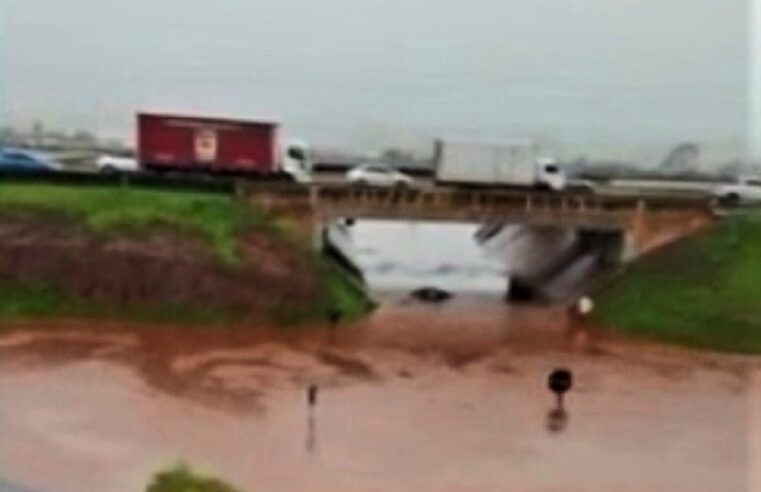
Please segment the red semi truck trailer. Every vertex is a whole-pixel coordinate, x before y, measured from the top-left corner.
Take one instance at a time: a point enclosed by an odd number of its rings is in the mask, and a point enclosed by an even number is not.
[[[287,145],[281,141],[279,124],[271,122],[148,113],[140,113],[137,118],[138,140],[138,159],[142,168],[151,171],[191,171],[207,173],[223,173],[249,175],[259,177],[289,177],[302,181],[310,174],[311,166],[308,149],[303,143],[293,142]]]

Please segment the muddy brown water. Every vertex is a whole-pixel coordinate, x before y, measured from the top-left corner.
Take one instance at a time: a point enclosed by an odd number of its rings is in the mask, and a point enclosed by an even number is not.
[[[0,476],[41,492],[134,492],[143,489],[151,473],[182,460],[224,477],[247,491],[412,491],[647,491],[736,492],[748,490],[748,379],[754,362],[596,338],[582,345],[568,341],[563,310],[512,307],[463,301],[442,307],[393,303],[362,324],[333,330],[320,328],[284,332],[253,326],[238,330],[131,327],[80,322],[32,323],[13,325],[0,338]],[[568,421],[558,423],[551,414],[555,402],[544,386],[547,373],[557,365],[573,368],[577,382],[567,400]],[[306,387],[319,384],[316,409],[308,413]]]

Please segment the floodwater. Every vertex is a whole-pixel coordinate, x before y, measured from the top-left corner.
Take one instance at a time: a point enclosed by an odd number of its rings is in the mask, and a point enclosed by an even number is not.
[[[408,291],[427,286],[468,294],[493,295],[505,294],[509,284],[508,276],[509,266],[503,256],[494,254],[476,241],[477,225],[465,223],[439,223],[363,220],[348,229],[348,250],[358,267],[362,270],[371,289],[383,293]]]
[[[543,228],[515,225],[491,226],[493,234],[479,240],[480,233],[491,227],[468,223],[447,223],[382,220],[360,220],[350,227],[333,227],[331,237],[363,272],[370,289],[383,296],[407,292],[422,287],[435,287],[464,296],[494,299],[498,297],[504,298],[510,286],[510,278],[514,275],[530,276],[571,245],[575,237],[573,231],[561,228]],[[586,270],[575,274],[576,279],[586,275]]]
[[[489,492],[493,491],[566,492],[745,492],[752,477],[750,464],[761,444],[751,440],[751,377],[755,361],[693,353],[592,336],[570,337],[563,307],[508,306],[499,300],[505,288],[505,262],[472,243],[475,227],[463,225],[450,229],[377,224],[362,232],[355,246],[373,288],[400,293],[422,281],[459,292],[454,301],[440,305],[415,304],[404,295],[384,295],[385,304],[365,322],[335,329],[316,327],[283,331],[253,325],[226,330],[153,327],[70,321],[21,323],[2,331],[0,346],[0,476],[35,492],[133,492],[143,490],[151,474],[182,461],[222,477],[250,492]],[[576,379],[562,415],[546,387],[546,376],[555,367],[570,367]],[[383,227],[408,228],[405,242],[392,242]],[[317,405],[309,411],[306,392],[311,384],[318,384]]]
[[[480,233],[490,228],[470,223],[444,223],[368,220],[360,220],[350,227],[335,226],[332,230],[331,238],[363,272],[370,289],[384,298],[402,295],[421,287],[435,287],[462,296],[493,300],[504,299],[510,287],[512,276],[530,277],[544,268],[573,245],[575,238],[574,231],[566,228],[544,228],[521,225],[502,225],[493,229],[491,235],[479,240]],[[594,274],[595,257],[589,256],[578,261],[546,286],[549,297],[560,299],[572,298],[586,280]]]
[[[591,342],[582,349],[565,340],[562,312],[550,310],[449,307],[398,305],[385,308],[364,324],[336,331],[317,329],[285,335],[259,328],[235,332],[157,328],[128,331],[119,326],[88,326],[78,323],[20,325],[0,337],[0,475],[38,492],[132,492],[143,489],[150,474],[182,460],[218,474],[249,491],[540,491],[745,492],[749,471],[747,402],[750,362],[609,341]],[[544,387],[547,373],[557,365],[572,368],[577,382],[566,402],[567,421],[553,420],[554,400]],[[306,387],[317,383],[320,389],[313,413],[307,410]]]

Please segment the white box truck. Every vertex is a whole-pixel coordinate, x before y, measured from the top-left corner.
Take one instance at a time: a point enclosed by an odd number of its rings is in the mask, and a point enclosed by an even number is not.
[[[567,182],[565,174],[556,160],[542,157],[536,144],[529,142],[507,143],[498,143],[444,139],[437,139],[435,146],[434,171],[436,183],[442,184],[472,186],[534,187],[559,191],[565,189]]]

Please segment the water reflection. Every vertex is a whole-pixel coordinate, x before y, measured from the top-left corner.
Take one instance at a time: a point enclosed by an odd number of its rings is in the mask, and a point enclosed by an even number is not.
[[[314,409],[310,408],[308,412],[307,419],[307,431],[306,446],[306,450],[308,454],[314,454],[316,449],[317,443],[316,418]]]
[[[568,426],[569,416],[568,412],[561,406],[557,406],[547,413],[546,427],[549,432],[554,434],[561,433],[566,430],[567,426]]]

